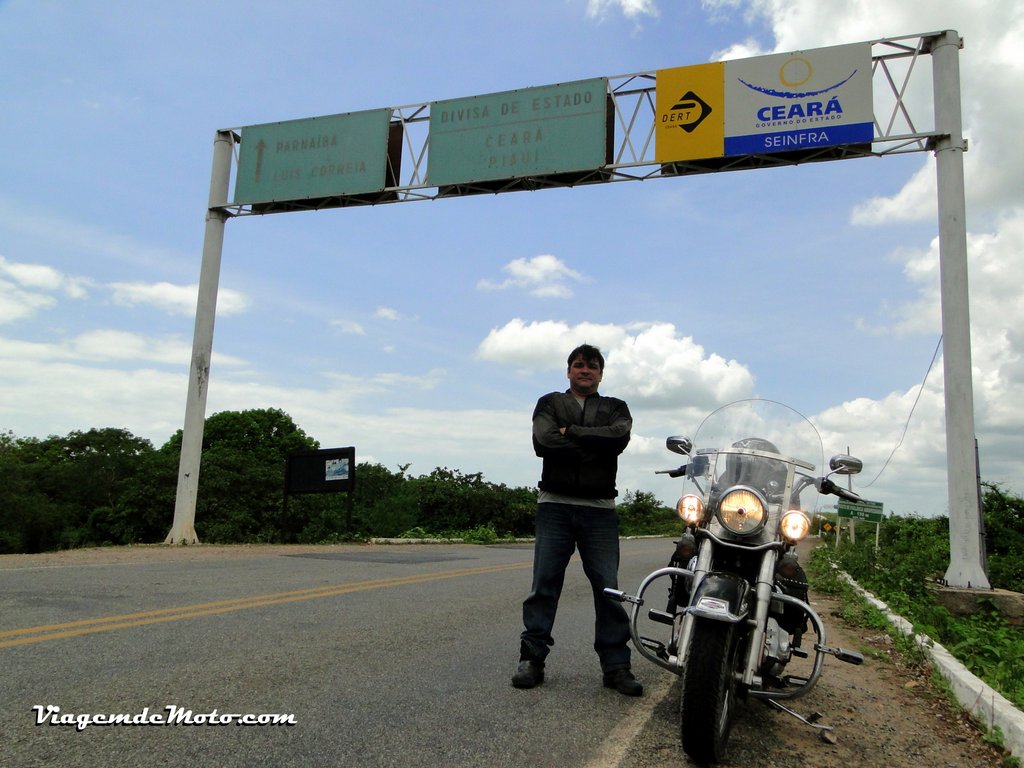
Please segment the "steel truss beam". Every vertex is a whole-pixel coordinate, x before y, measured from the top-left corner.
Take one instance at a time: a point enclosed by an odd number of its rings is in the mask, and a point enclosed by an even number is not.
[[[222,208],[229,217],[364,205],[419,201],[474,194],[487,194],[672,177],[696,174],[795,165],[804,163],[934,150],[937,135],[933,128],[920,128],[935,123],[931,109],[931,69],[916,65],[944,33],[928,33],[871,41],[875,136],[871,145],[831,147],[811,150],[750,155],[663,164],[655,162],[655,145],[657,72],[644,72],[608,77],[608,98],[614,110],[613,162],[593,171],[556,177],[535,176],[445,188],[428,185],[426,175],[429,152],[430,102],[393,108],[392,125],[401,129],[401,155],[396,167],[392,163],[387,174],[398,182],[377,194],[333,197],[249,205],[227,205]],[[237,170],[240,129],[229,129],[235,143],[233,166]]]

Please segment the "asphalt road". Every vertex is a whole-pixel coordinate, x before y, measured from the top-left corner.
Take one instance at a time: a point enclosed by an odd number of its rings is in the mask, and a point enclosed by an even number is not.
[[[604,688],[592,644],[593,611],[589,586],[576,559],[569,569],[544,686],[524,692],[508,683],[518,659],[521,602],[529,588],[532,545],[501,546],[423,545],[299,548],[255,547],[221,555],[201,547],[182,550],[142,549],[122,557],[32,560],[0,558],[0,765],[12,768],[35,766],[496,766],[616,767],[675,678],[634,655],[634,670],[648,692],[638,700]],[[672,546],[666,539],[624,540],[620,585],[632,591],[647,572],[666,563]],[[168,715],[170,706],[191,714],[192,724],[59,724],[83,716],[116,714],[139,720]],[[227,715],[293,715],[294,725],[210,723]]]

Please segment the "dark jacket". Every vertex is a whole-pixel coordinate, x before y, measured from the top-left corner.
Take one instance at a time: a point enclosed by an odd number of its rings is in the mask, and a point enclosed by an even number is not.
[[[533,442],[536,455],[543,459],[542,477],[539,486],[543,491],[586,499],[610,499],[618,495],[615,486],[618,456],[629,443],[632,419],[625,401],[596,394],[587,397],[582,410],[571,391],[548,393],[539,399],[533,415]],[[559,434],[560,427],[566,427],[565,435]]]

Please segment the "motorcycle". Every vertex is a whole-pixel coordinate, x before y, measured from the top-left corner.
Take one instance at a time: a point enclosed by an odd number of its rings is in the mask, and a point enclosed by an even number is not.
[[[633,646],[646,659],[682,678],[680,727],[683,750],[701,764],[723,761],[738,700],[759,699],[828,735],[832,728],[819,722],[821,713],[803,716],[784,703],[808,693],[818,681],[827,654],[847,663],[862,664],[861,653],[827,646],[824,623],[807,601],[807,580],[795,554],[797,544],[811,532],[808,512],[814,510],[819,493],[856,501],[861,498],[829,478],[860,473],[863,462],[849,455],[832,456],[827,473],[816,475],[825,455],[815,426],[795,410],[771,400],[751,399],[728,404],[706,417],[692,438],[673,436],[666,439],[668,450],[689,457],[680,467],[659,472],[685,481],[676,511],[686,527],[668,564],[643,578],[635,595],[606,588],[607,597],[631,605],[630,618]],[[660,626],[663,639],[641,636],[642,607],[653,584],[667,578],[670,596],[665,610],[649,609],[643,631]],[[803,641],[807,632],[813,633],[813,643]]]

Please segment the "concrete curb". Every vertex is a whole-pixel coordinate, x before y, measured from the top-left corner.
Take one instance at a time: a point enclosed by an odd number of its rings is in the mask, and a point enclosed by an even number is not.
[[[1010,702],[972,673],[941,645],[926,636],[916,634],[911,624],[901,617],[893,613],[886,604],[864,589],[848,574],[840,572],[843,579],[871,604],[883,612],[891,623],[905,635],[913,639],[916,644],[929,655],[937,670],[948,682],[958,702],[989,729],[999,728],[1003,737],[1003,747],[1014,756],[1024,756],[1024,714]]]

